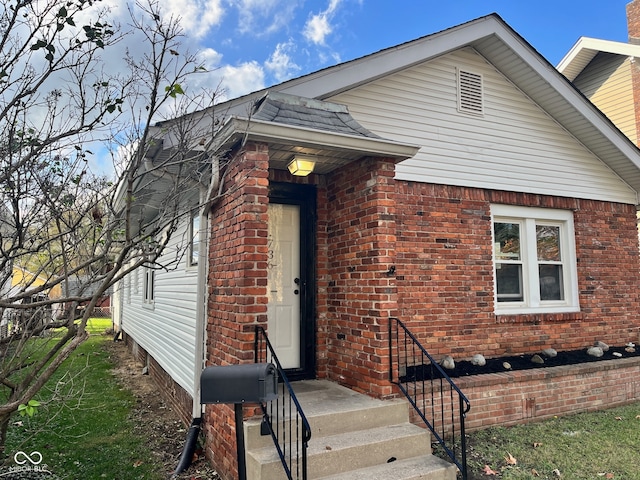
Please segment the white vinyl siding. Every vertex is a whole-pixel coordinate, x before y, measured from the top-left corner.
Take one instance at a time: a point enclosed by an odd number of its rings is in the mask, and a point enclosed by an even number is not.
[[[629,57],[600,52],[574,81],[577,88],[602,111],[603,111],[618,128],[636,144],[638,140],[636,126],[631,73],[632,64]]]
[[[594,155],[509,81],[473,49],[466,48],[380,79],[328,99],[348,106],[352,115],[367,128],[383,137],[423,146],[415,157],[400,163],[396,168],[396,178],[402,180],[582,198],[636,204],[635,192]],[[471,116],[457,111],[456,72],[458,68],[482,74],[484,116]]]
[[[167,373],[190,394],[194,394],[195,347],[197,274],[197,269],[184,269],[184,255],[175,255],[178,250],[186,251],[190,219],[185,219],[179,230],[173,235],[172,240],[166,249],[166,253],[160,260],[164,265],[169,264],[169,268],[155,270],[154,276],[153,309],[145,308],[143,285],[140,285],[139,293],[131,295],[131,303],[123,306],[121,314],[123,330],[129,335],[157,361]],[[144,277],[142,269],[139,274],[133,273],[129,275],[132,279],[138,277],[142,284]]]

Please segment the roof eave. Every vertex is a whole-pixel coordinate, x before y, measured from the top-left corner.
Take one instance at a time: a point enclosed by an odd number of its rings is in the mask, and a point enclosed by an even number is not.
[[[413,157],[421,147],[389,140],[355,136],[295,126],[231,116],[217,135],[218,139],[214,146],[214,151],[221,152],[228,150],[244,136],[253,141],[272,143],[284,143],[306,147],[321,147],[333,150],[353,153],[357,152],[364,156],[368,155],[395,159],[399,161]]]

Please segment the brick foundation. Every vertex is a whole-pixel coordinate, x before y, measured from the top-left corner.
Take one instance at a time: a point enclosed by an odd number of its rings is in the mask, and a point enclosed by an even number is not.
[[[154,358],[150,355],[129,336],[123,332],[124,337],[123,340],[131,352],[134,358],[140,363],[141,367],[147,366],[149,370],[149,374],[158,388],[159,393],[165,398],[172,408],[179,416],[185,426],[191,425],[192,416],[192,398],[190,394],[174,381],[168,373],[158,364]]]

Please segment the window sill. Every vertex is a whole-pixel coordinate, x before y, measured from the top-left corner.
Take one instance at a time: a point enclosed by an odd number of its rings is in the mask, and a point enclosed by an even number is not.
[[[534,324],[557,323],[563,323],[575,321],[582,321],[584,318],[583,312],[577,312],[555,313],[535,313],[501,314],[496,314],[496,323],[503,324]]]

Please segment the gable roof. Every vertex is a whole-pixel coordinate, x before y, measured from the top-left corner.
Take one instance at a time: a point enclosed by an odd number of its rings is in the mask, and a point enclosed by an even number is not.
[[[525,40],[495,13],[452,28],[284,82],[269,88],[269,92],[279,92],[323,100],[372,81],[465,47],[471,47],[488,61],[521,91],[541,107],[563,128],[593,153],[634,190],[640,192],[640,151],[608,118],[589,101],[561,74]],[[266,93],[266,89],[223,103],[231,115],[240,115],[247,110],[247,106]]]
[[[570,81],[574,81],[584,69],[598,53],[606,53],[630,57],[640,57],[640,45],[598,39],[587,37],[581,37],[571,49],[559,63],[556,69],[561,73]]]

